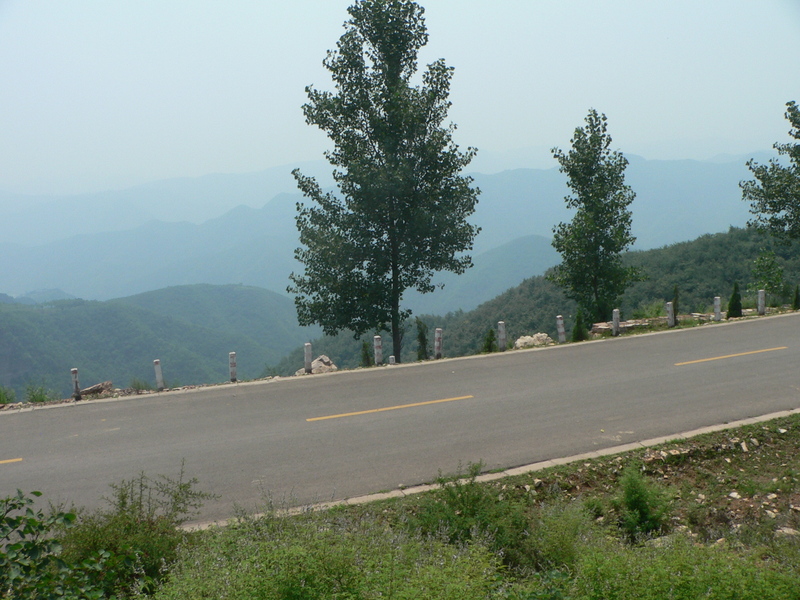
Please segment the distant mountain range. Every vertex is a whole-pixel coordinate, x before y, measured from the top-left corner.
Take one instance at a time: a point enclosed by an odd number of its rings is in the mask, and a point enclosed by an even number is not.
[[[129,190],[63,198],[37,199],[38,208],[10,209],[15,199],[0,195],[0,212],[5,226],[0,251],[0,291],[17,296],[33,290],[57,288],[74,297],[103,300],[173,286],[199,283],[252,285],[284,294],[289,273],[301,269],[292,256],[298,242],[294,221],[299,193],[268,195],[271,189],[291,189],[292,181],[287,169],[240,175],[221,175],[157,182]],[[475,174],[475,183],[482,191],[473,222],[482,228],[473,253],[475,267],[459,278],[443,273],[438,280],[446,287],[426,296],[409,293],[405,302],[417,313],[469,309],[557,263],[559,259],[547,242],[556,223],[571,218],[562,199],[568,192],[563,175],[555,168],[547,170],[521,169],[489,175]],[[633,204],[633,229],[639,249],[658,247],[745,224],[749,207],[741,201],[738,183],[750,175],[743,162],[653,161],[631,156],[626,180],[638,195]],[[302,170],[315,174],[326,171],[323,163],[305,165]],[[233,206],[219,217],[205,218],[216,210]]]

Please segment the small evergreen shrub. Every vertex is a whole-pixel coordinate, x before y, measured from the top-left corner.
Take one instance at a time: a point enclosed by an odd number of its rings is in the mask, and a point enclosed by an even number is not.
[[[673,297],[672,301],[673,305],[673,313],[675,316],[676,322],[677,324],[679,312],[679,291],[676,283],[673,290]]]
[[[739,288],[738,282],[735,282],[732,294],[728,304],[727,318],[735,318],[742,317],[742,300]]]
[[[143,380],[134,377],[131,381],[130,387],[138,394],[144,391],[153,391],[154,387],[149,383]]]
[[[361,347],[361,367],[369,367],[373,365],[373,359],[368,342],[363,339]]]
[[[577,342],[584,341],[588,339],[588,332],[584,322],[583,312],[580,308],[577,313],[574,325],[572,330],[571,337],[571,342]]]
[[[792,310],[800,310],[800,285],[796,285],[793,297],[792,304]]]
[[[481,351],[483,353],[490,353],[498,351],[498,347],[497,340],[494,328],[490,328],[487,332],[483,340]]]
[[[668,524],[670,509],[670,503],[664,491],[647,481],[640,468],[635,464],[625,469],[620,479],[620,492],[613,502],[614,507],[619,515],[619,525],[629,541],[635,542],[652,535],[663,532]]]
[[[417,360],[423,361],[429,359],[428,342],[428,326],[418,317],[416,317],[417,339]]]

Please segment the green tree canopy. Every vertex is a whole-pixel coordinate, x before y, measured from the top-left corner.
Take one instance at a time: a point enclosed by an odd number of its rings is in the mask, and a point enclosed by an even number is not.
[[[452,139],[455,125],[443,125],[450,105],[448,98],[453,69],[440,59],[428,66],[417,87],[410,83],[416,72],[418,51],[428,40],[422,7],[408,0],[360,0],[348,9],[350,16],[336,50],[329,52],[323,64],[331,73],[336,93],[305,88],[310,102],[302,106],[307,122],[324,130],[335,146],[327,154],[340,195],[324,193],[315,179],[293,172],[301,191],[314,202],[310,207],[298,203],[297,224],[302,245],[294,253],[305,269],[303,274],[292,274],[288,291],[294,294],[300,324],[319,323],[328,335],[347,328],[357,336],[371,330],[391,330],[394,355],[400,360],[403,322],[411,313],[400,306],[404,290],[414,288],[424,293],[434,290],[431,280],[434,272],[446,270],[462,274],[473,263],[467,254],[479,229],[465,220],[474,212],[479,192],[460,171],[474,158],[473,147],[462,153]]]
[[[782,164],[778,159],[773,159],[766,165],[759,165],[752,159],[746,163],[755,179],[740,183],[744,200],[751,203],[750,211],[756,216],[749,224],[769,232],[781,240],[787,241],[800,239],[800,143],[791,143],[781,144],[777,143],[773,146],[781,156],[788,156],[789,165]],[[787,108],[785,115],[791,124],[789,135],[795,140],[800,140],[800,108],[792,101],[786,104]]]
[[[562,257],[562,263],[551,271],[549,278],[564,289],[567,296],[578,302],[588,317],[596,321],[609,319],[617,301],[626,288],[640,277],[636,268],[623,265],[620,254],[636,240],[631,233],[631,213],[627,208],[636,196],[624,182],[624,171],[629,161],[619,152],[610,150],[611,137],[607,134],[607,117],[591,108],[585,120],[586,125],[576,129],[571,142],[572,148],[567,154],[555,147],[552,152],[560,165],[560,171],[567,176],[572,195],[565,197],[567,207],[577,210],[571,223],[560,223],[554,229],[553,245]]]

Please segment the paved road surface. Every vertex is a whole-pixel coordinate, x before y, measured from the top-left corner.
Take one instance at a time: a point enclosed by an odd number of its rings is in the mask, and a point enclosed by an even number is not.
[[[267,496],[305,503],[350,497],[433,480],[439,471],[454,472],[459,465],[482,460],[488,468],[510,467],[598,449],[800,406],[800,373],[797,351],[800,334],[800,313],[747,321],[534,350],[281,380],[267,383],[240,384],[36,410],[0,413],[0,497],[21,490],[41,490],[47,498],[96,507],[112,482],[144,472],[175,477],[184,458],[187,473],[200,479],[200,488],[221,495],[203,508],[203,520],[229,517],[235,504],[252,510]]]

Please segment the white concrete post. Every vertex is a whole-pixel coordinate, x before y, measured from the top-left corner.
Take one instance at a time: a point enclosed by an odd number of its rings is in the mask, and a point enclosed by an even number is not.
[[[434,355],[435,359],[441,359],[443,351],[443,341],[442,328],[436,328],[434,336]]]
[[[507,338],[505,322],[503,321],[499,321],[497,326],[498,330],[498,347],[501,352],[505,351],[507,347]]]
[[[758,290],[758,315],[765,315],[766,309],[766,295],[765,290],[761,289],[762,290]]]
[[[380,335],[375,335],[373,339],[374,351],[374,359],[375,365],[379,365],[383,363],[382,344],[382,339]]]
[[[306,374],[312,374],[312,343],[304,343],[304,369]]]
[[[672,302],[666,302],[667,321],[668,327],[673,327],[676,325],[676,321]]]
[[[73,397],[75,401],[79,401],[82,397],[80,391],[80,386],[78,380],[78,368],[72,368],[71,371],[73,386]]]
[[[565,329],[564,320],[562,315],[557,315],[556,320],[557,330],[559,343],[566,343],[566,336]]]
[[[612,318],[612,336],[618,336],[620,331],[620,313],[619,309],[613,309]]]
[[[718,295],[714,299],[714,321],[721,321],[721,299]]]
[[[394,355],[390,355],[388,359],[388,364],[391,365],[395,365],[396,363],[395,357]]]
[[[156,387],[159,392],[164,390],[165,388],[161,364],[159,359],[155,359],[153,362],[154,366],[156,381]]]
[[[236,352],[229,352],[229,358],[230,382],[237,382],[237,373]]]

